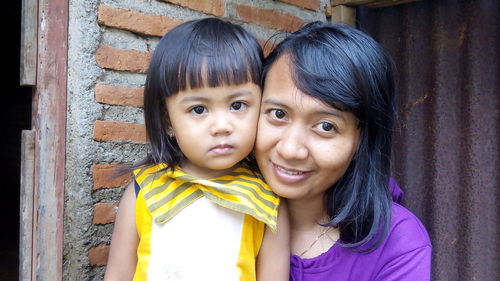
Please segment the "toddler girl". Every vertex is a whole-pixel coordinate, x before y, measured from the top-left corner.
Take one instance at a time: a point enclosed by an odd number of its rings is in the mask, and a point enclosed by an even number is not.
[[[151,152],[138,169],[134,170],[134,181],[124,193],[115,224],[105,280],[160,280],[288,280],[289,256],[288,224],[286,211],[278,211],[279,199],[260,178],[251,155],[255,140],[261,97],[260,83],[262,63],[262,50],[254,37],[242,27],[214,18],[186,22],[169,31],[159,42],[151,61],[145,86],[144,109],[146,130],[151,146]]]

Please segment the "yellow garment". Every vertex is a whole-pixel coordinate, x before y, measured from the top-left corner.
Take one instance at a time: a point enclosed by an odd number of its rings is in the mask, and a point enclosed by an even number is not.
[[[138,194],[136,206],[136,222],[140,240],[138,248],[138,261],[134,280],[229,280],[255,281],[255,259],[261,246],[265,222],[270,227],[275,228],[279,198],[271,192],[268,186],[251,171],[242,167],[237,168],[229,174],[219,178],[208,180],[197,179],[185,173],[179,168],[167,172],[165,165],[156,165],[151,167],[135,170],[134,174],[141,189]],[[201,276],[193,277],[198,270]],[[228,274],[231,270],[234,274]]]
[[[250,170],[244,167],[238,167],[230,173],[221,177],[208,180],[200,179],[185,173],[178,166],[172,171],[165,172],[167,165],[161,164],[146,168],[133,171],[137,182],[144,191],[144,197],[147,206],[155,222],[160,224],[166,222],[191,203],[202,196],[206,196],[211,201],[227,208],[250,215],[265,223],[274,231],[276,230],[277,218],[277,210],[279,202],[279,197],[273,193],[267,185]]]

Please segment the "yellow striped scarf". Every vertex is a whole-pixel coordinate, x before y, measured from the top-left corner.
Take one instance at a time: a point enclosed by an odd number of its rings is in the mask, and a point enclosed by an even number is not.
[[[143,191],[145,201],[148,209],[156,223],[163,224],[171,219],[184,208],[202,196],[219,205],[249,215],[266,224],[274,231],[276,230],[279,199],[262,180],[251,171],[245,167],[240,166],[227,175],[208,180],[197,178],[182,171],[180,167],[166,171],[167,165],[162,164],[138,169],[134,171],[136,181]]]

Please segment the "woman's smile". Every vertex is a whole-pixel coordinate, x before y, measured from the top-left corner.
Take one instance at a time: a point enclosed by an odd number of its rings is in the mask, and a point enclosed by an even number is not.
[[[298,170],[296,169],[286,168],[282,166],[271,162],[272,163],[273,171],[278,178],[282,181],[284,182],[293,183],[301,181],[305,179],[311,175],[311,171]]]

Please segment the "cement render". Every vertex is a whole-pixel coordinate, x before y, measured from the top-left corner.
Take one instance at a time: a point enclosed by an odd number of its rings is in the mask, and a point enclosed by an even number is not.
[[[68,99],[66,165],[64,227],[63,280],[101,280],[105,267],[89,267],[88,250],[100,244],[109,244],[114,224],[100,225],[92,225],[93,205],[98,202],[119,201],[124,188],[92,191],[92,165],[98,163],[131,163],[143,157],[146,151],[145,144],[112,142],[108,143],[100,143],[93,140],[93,125],[96,120],[115,120],[127,122],[143,123],[142,110],[137,108],[99,104],[95,101],[94,88],[96,83],[114,84],[132,87],[143,87],[145,74],[125,75],[121,73],[109,73],[96,65],[95,52],[101,44],[108,44],[116,48],[148,50],[151,39],[143,39],[129,32],[102,27],[97,24],[98,0],[72,0],[70,4],[69,18],[68,65]]]
[[[92,225],[93,205],[99,202],[111,202],[119,200],[125,187],[92,191],[92,165],[99,163],[132,163],[143,158],[148,149],[145,144],[126,142],[97,142],[92,139],[94,121],[99,120],[110,120],[144,124],[141,108],[106,105],[95,102],[94,89],[96,83],[108,84],[139,88],[143,87],[146,75],[102,69],[96,65],[95,54],[99,46],[103,44],[116,48],[144,51],[153,51],[159,39],[113,28],[98,25],[97,20],[98,5],[102,3],[115,8],[129,9],[144,13],[162,15],[183,20],[196,19],[211,16],[161,1],[147,0],[122,0],[118,1],[104,0],[70,0],[69,11],[67,125],[65,194],[64,225],[63,280],[102,280],[105,267],[93,267],[89,265],[88,249],[103,244],[109,244],[114,224]],[[236,0],[227,2],[232,2],[270,9],[274,8],[280,11],[300,16],[306,21],[325,20],[323,12],[316,13],[274,1],[257,0],[253,1]],[[258,38],[265,39],[277,33],[255,24],[241,23],[231,5],[226,5],[226,19],[243,26],[255,34]],[[322,0],[322,10],[327,0]]]

